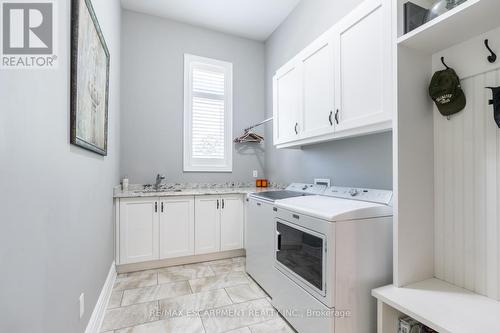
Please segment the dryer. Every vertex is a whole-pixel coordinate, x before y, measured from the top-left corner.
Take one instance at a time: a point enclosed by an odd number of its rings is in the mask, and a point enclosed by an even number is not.
[[[371,289],[388,284],[392,282],[392,191],[336,187],[330,187],[320,195],[290,198],[275,201],[274,231],[275,235],[274,275],[275,283],[280,287],[273,291],[273,304],[299,333],[360,333],[376,331],[376,302],[371,296]]]

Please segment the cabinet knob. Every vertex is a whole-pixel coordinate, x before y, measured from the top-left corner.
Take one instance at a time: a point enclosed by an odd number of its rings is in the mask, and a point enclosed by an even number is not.
[[[329,118],[328,117],[330,125],[333,126],[332,115],[333,117],[333,111],[330,111]]]
[[[155,202],[155,213],[159,212],[158,211],[158,202]]]
[[[298,123],[296,123],[294,129],[297,136],[298,134]]]
[[[222,199],[222,209],[224,209],[225,205],[225,201],[226,200]]]
[[[220,203],[219,205],[219,200],[217,200],[217,209],[219,209]]]
[[[164,210],[164,204],[165,203],[161,202],[161,211],[163,214]]]
[[[337,126],[339,123],[339,109],[337,109],[335,115],[335,119]]]

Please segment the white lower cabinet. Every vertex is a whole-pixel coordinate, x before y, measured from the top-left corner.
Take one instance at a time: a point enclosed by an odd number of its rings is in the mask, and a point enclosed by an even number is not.
[[[241,195],[229,195],[221,197],[220,238],[221,251],[235,250],[243,248],[243,242],[244,214],[243,199]]]
[[[225,195],[223,196],[201,196],[196,198],[195,239],[195,254],[203,254],[221,251],[227,251],[243,248],[243,224],[244,214],[243,199],[242,195]]]
[[[173,197],[161,199],[160,204],[160,224],[159,228],[160,236],[160,259],[164,259],[185,256],[194,255],[194,197]]]
[[[203,196],[182,196],[142,198],[120,198],[117,202],[118,207],[117,226],[117,261],[119,265],[137,263],[156,260],[242,249],[244,236],[244,216],[243,195],[236,194],[220,196],[207,195]]]
[[[128,198],[126,199],[120,199],[120,207],[119,232],[120,252],[119,259],[122,264],[134,263],[159,259],[159,240],[158,236],[159,226],[159,222],[158,201],[150,198]]]
[[[205,254],[220,251],[220,198],[217,196],[202,196],[196,197],[195,222],[195,254]]]

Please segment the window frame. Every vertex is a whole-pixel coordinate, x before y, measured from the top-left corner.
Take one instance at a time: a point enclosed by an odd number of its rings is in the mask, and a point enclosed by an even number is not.
[[[232,172],[233,166],[233,148],[232,144],[233,124],[233,63],[210,58],[202,57],[190,54],[184,54],[184,129],[183,152],[183,168],[184,172]],[[224,71],[225,79],[224,102],[224,159],[208,159],[192,158],[192,151],[193,147],[192,132],[193,80],[193,67],[199,67],[212,68]]]

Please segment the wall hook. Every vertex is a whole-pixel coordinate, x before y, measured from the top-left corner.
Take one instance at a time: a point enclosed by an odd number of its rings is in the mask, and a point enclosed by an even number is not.
[[[497,58],[497,56],[489,46],[489,40],[487,39],[485,39],[484,43],[486,47],[491,54],[487,59],[490,63],[492,63],[496,62]]]
[[[442,63],[446,68],[447,69],[451,69],[449,67],[445,62],[444,57],[441,57],[441,61]]]

